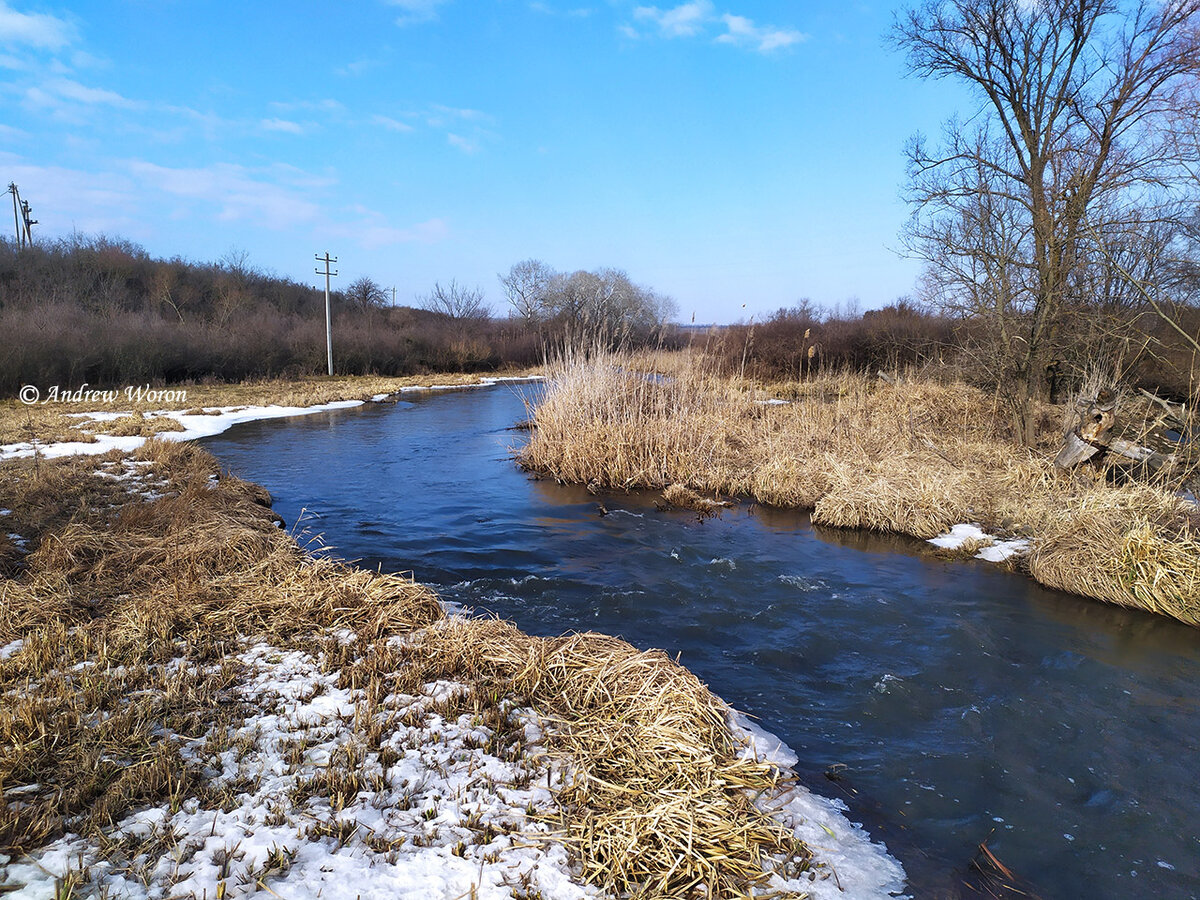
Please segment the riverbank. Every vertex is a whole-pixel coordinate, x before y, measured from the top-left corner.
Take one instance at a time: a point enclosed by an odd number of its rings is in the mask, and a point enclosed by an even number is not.
[[[363,571],[307,552],[278,526],[264,490],[221,473],[211,456],[187,444],[151,441],[135,454],[9,461],[0,466],[0,503],[5,531],[20,538],[2,564],[4,605],[0,611],[0,784],[0,890],[26,899],[96,895],[231,897],[264,891],[282,896],[611,897],[638,887],[643,897],[744,896],[757,883],[757,896],[885,896],[903,883],[899,866],[826,803],[791,784],[786,753],[741,721],[688,672],[667,658],[600,635],[534,639],[503,622],[447,617],[434,595],[406,578]]]
[[[316,377],[161,387],[140,384],[117,387],[25,385],[19,398],[0,401],[0,459],[97,455],[116,449],[131,453],[153,435],[176,441],[213,436],[240,422],[310,414],[372,402],[385,402],[408,392],[491,385],[500,381],[537,379],[535,369],[484,376],[464,373],[397,377],[353,376]]]
[[[900,533],[928,540],[944,536],[957,553],[971,555],[1005,544],[1004,560],[1051,587],[1200,624],[1200,548],[1195,509],[1168,484],[1132,481],[1116,486],[1087,470],[1063,474],[1052,463],[1061,440],[1062,409],[1041,409],[1041,442],[1034,448],[1018,448],[1009,441],[998,400],[965,385],[903,380],[896,383],[854,375],[822,376],[765,390],[707,373],[702,359],[684,354],[671,359],[669,377],[646,377],[635,360],[614,356],[564,360],[547,373],[551,385],[533,413],[534,431],[520,459],[533,472],[598,489],[649,488],[720,497],[748,496],[768,505],[811,509],[814,524]],[[968,523],[979,527],[962,541],[951,540],[951,530]]]

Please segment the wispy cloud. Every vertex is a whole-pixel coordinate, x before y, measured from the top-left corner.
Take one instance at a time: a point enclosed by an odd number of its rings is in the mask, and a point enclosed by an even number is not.
[[[455,133],[447,133],[447,142],[452,146],[467,154],[472,155],[478,153],[480,149],[480,142],[476,139],[468,138]]]
[[[356,207],[355,211],[360,217],[358,221],[336,225],[329,229],[331,236],[355,241],[365,249],[370,250],[388,246],[411,243],[430,245],[446,240],[451,234],[449,224],[443,218],[433,218],[426,221],[403,227],[390,224],[382,214],[362,207]]]
[[[364,58],[349,62],[334,68],[334,74],[344,77],[358,77],[362,75],[366,72],[383,64],[381,60],[369,58]]]
[[[71,120],[79,120],[83,113],[94,107],[105,107],[127,110],[145,109],[145,103],[128,98],[114,91],[88,86],[68,78],[52,78],[24,89],[24,99],[28,105],[46,110],[56,117]]]
[[[408,133],[414,130],[413,126],[401,121],[387,116],[377,114],[372,116],[371,122],[390,131],[401,133]]]
[[[402,10],[395,23],[402,26],[432,21],[438,17],[438,8],[449,0],[388,0],[389,4]]]
[[[301,135],[305,133],[305,126],[297,122],[278,118],[271,118],[269,119],[262,119],[259,124],[262,129],[269,132],[282,133]]]
[[[673,8],[664,10],[657,7],[638,6],[633,10],[635,20],[653,22],[663,36],[674,38],[694,36],[702,32],[706,25],[714,16],[714,8],[710,0],[693,0]]]
[[[282,112],[304,111],[331,114],[337,114],[345,111],[345,107],[340,101],[330,98],[315,100],[285,101],[273,101],[268,104],[272,109]]]
[[[718,14],[711,0],[693,0],[670,8],[660,8],[656,6],[638,6],[633,9],[633,20],[643,26],[649,26],[653,31],[645,32],[626,22],[617,27],[622,36],[637,40],[652,32],[669,39],[709,36],[718,30],[713,42],[743,47],[761,53],[768,53],[801,43],[809,36],[793,28],[758,25],[750,18],[729,13]]]
[[[128,164],[128,171],[143,190],[151,190],[191,205],[179,211],[185,213],[215,214],[218,221],[229,222],[241,221],[276,230],[286,230],[301,224],[314,222],[319,219],[320,205],[302,188],[283,183],[268,170],[255,170],[238,165],[220,163],[198,168],[174,168],[136,159]]]
[[[720,18],[728,31],[716,38],[716,42],[750,47],[761,53],[768,53],[806,41],[809,36],[795,29],[766,26],[757,26],[752,19],[736,15],[726,14]]]
[[[447,120],[480,123],[493,121],[493,117],[487,113],[476,109],[451,107],[438,104],[434,104],[429,107],[430,112],[427,118],[428,124],[432,127],[442,127],[446,125]]]
[[[594,14],[595,10],[588,7],[580,7],[565,9],[559,9],[539,0],[534,0],[527,5],[531,11],[545,15],[552,16],[563,16],[577,18],[586,18]]]
[[[76,40],[76,31],[73,25],[64,19],[41,13],[23,13],[15,11],[6,3],[0,0],[0,46],[12,47],[21,46],[44,50],[59,50]]]

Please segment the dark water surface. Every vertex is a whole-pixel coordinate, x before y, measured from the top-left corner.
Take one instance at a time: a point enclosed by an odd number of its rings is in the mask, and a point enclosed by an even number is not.
[[[915,897],[955,897],[980,841],[1046,898],[1193,897],[1200,895],[1200,632],[1164,619],[1051,592],[983,563],[950,563],[927,556],[921,542],[816,528],[802,515],[745,505],[700,523],[692,513],[657,511],[652,498],[633,495],[595,497],[578,488],[532,479],[512,464],[508,450],[523,439],[511,426],[526,415],[517,387],[410,395],[406,401],[238,427],[205,443],[232,472],[268,487],[282,516],[322,533],[341,555],[389,570],[409,570],[448,599],[495,612],[537,635],[592,628],[675,654],[732,705],[751,713],[798,752],[802,777],[818,792],[839,797],[905,865]],[[839,783],[823,775],[830,766],[844,766]]]

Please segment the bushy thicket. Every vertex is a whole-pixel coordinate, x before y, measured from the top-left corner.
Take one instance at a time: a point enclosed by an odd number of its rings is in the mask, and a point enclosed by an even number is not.
[[[720,359],[723,370],[769,381],[800,379],[819,372],[840,371],[866,372],[928,369],[991,391],[1003,382],[1003,360],[995,359],[998,344],[989,321],[981,317],[952,317],[903,298],[890,306],[861,313],[828,312],[806,301],[774,312],[761,320],[737,324],[706,339],[710,350]],[[1098,364],[1130,387],[1148,389],[1172,400],[1187,401],[1196,394],[1200,361],[1187,341],[1164,318],[1142,309],[1102,309],[1095,305],[1063,317],[1055,350],[1045,375],[1050,391],[1047,399],[1057,402],[1078,386]],[[1175,303],[1168,313],[1187,334],[1200,335],[1200,308]]]
[[[806,301],[794,307],[780,309],[761,321],[737,324],[728,329],[716,347],[725,368],[766,380],[798,379],[815,372],[848,370],[870,372],[915,366],[942,359],[953,350],[955,331],[953,322],[944,317],[926,312],[904,299],[886,308],[861,313],[828,313]]]
[[[0,242],[0,391],[10,393],[24,383],[65,385],[222,380],[323,373],[326,365],[323,291],[252,268],[241,254],[232,254],[219,264],[153,259],[142,247],[116,238],[77,237],[18,250],[12,242]],[[482,371],[537,362],[541,353],[540,338],[513,322],[480,318],[465,321],[434,311],[357,302],[337,291],[331,297],[335,342],[335,366],[337,373],[394,375],[433,371]]]

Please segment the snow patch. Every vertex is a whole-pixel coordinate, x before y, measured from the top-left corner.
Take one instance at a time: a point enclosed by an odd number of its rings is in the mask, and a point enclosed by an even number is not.
[[[839,800],[822,797],[797,784],[774,797],[758,799],[757,804],[792,829],[813,850],[813,881],[806,873],[794,879],[772,878],[770,888],[805,893],[813,900],[862,900],[903,896],[906,877],[903,868],[882,843],[873,842],[861,825],[846,818],[847,807]],[[768,762],[782,769],[791,769],[798,761],[797,754],[780,739],[759,727],[743,714],[733,711],[729,723],[734,735],[745,742],[741,757]]]
[[[969,540],[988,544],[975,553],[974,558],[994,563],[1001,563],[1013,557],[1026,555],[1031,547],[1031,542],[1025,538],[1017,538],[1002,540],[983,531],[978,524],[964,523],[953,526],[949,532],[928,540],[932,545],[953,550],[961,549]]]

